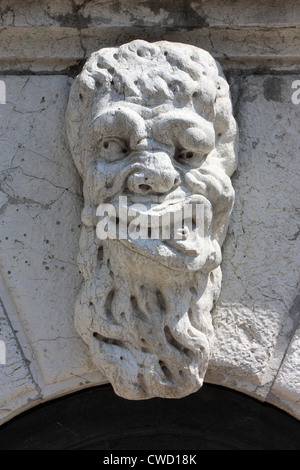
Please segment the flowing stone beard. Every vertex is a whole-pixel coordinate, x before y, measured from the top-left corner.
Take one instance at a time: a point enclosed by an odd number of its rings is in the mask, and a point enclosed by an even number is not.
[[[211,311],[219,295],[221,283],[221,269],[217,267],[209,273],[195,271],[171,269],[155,260],[133,251],[118,240],[91,241],[96,230],[84,228],[82,238],[89,247],[93,246],[92,258],[85,274],[85,280],[76,305],[75,314],[75,324],[79,333],[90,348],[93,362],[105,375],[117,394],[128,399],[146,399],[154,397],[179,398],[197,391],[203,385],[203,379],[207,369],[214,337],[211,315]],[[84,248],[81,256],[87,257]]]
[[[156,210],[169,211],[178,203],[183,205],[188,202],[201,203],[205,206],[203,224],[204,228],[200,254],[184,247],[185,240],[178,242],[174,240],[122,240],[114,239],[100,240],[96,233],[96,222],[92,215],[92,208],[98,196],[85,189],[85,206],[80,244],[79,265],[85,279],[75,308],[75,326],[90,349],[93,362],[102,371],[118,395],[128,399],[145,399],[154,397],[181,398],[197,391],[202,385],[210,357],[214,339],[211,312],[219,296],[221,285],[221,256],[220,245],[215,236],[215,231],[227,218],[233,204],[233,190],[229,179],[221,172],[204,170],[187,172],[186,178],[189,188],[183,184],[170,195],[162,198]],[[122,192],[114,191],[110,203],[115,204]],[[114,184],[119,184],[120,174],[113,177]],[[129,204],[136,202],[136,196],[128,197]],[[222,220],[217,210],[222,205]],[[199,194],[201,188],[209,197]],[[85,187],[94,188],[90,181]],[[102,195],[101,200],[107,200]]]

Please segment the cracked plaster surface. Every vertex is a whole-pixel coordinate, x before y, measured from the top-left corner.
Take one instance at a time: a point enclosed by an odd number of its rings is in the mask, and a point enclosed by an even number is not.
[[[280,77],[242,77],[239,82],[237,119],[240,127],[240,165],[233,182],[236,192],[236,200],[223,256],[223,288],[215,314],[215,320],[219,345],[216,349],[215,364],[220,371],[222,379],[230,386],[243,388],[242,382],[246,379],[248,383],[247,388],[259,396],[267,397],[299,319],[299,310],[292,308],[299,291],[300,246],[297,235],[299,228],[299,165],[297,159],[299,148],[298,134],[299,110],[291,101],[292,76]],[[295,372],[295,381],[297,381],[297,369]],[[253,385],[249,387],[249,377]],[[236,374],[230,377],[235,368]]]
[[[6,365],[0,364],[1,389],[0,404],[0,421],[15,410],[24,407],[29,403],[38,399],[39,395],[36,385],[28,367],[28,364],[23,354],[5,310],[2,302],[0,298],[0,334],[1,340],[5,345],[5,353]]]
[[[7,91],[7,104],[2,106],[3,118],[0,138],[2,151],[0,179],[0,211],[1,269],[7,288],[14,300],[19,315],[45,385],[78,376],[89,367],[81,347],[77,347],[78,338],[72,324],[72,298],[79,283],[79,275],[76,263],[76,244],[80,226],[81,188],[77,175],[70,161],[62,130],[69,85],[68,77],[39,78],[35,77],[16,77],[12,87],[8,82]]]
[[[150,41],[166,40],[192,44],[210,51],[223,67],[244,68],[265,67],[297,69],[299,62],[299,3],[294,1],[286,4],[278,0],[255,1],[250,3],[245,0],[230,2],[226,0],[196,1],[175,0],[172,4],[167,0],[163,0],[158,3],[151,0],[127,0],[120,2],[111,1],[69,0],[50,2],[46,0],[26,2],[3,0],[0,6],[0,36],[2,48],[0,63],[0,70],[37,71],[72,72],[95,48],[95,44],[102,47],[119,45],[133,39],[140,38]]]
[[[0,223],[0,261],[5,290],[13,300],[15,311],[11,310],[4,297],[3,303],[7,313],[1,310],[0,331],[16,351],[9,357],[10,365],[20,361],[20,367],[1,368],[1,421],[41,400],[77,390],[84,386],[103,383],[103,378],[95,372],[84,344],[76,333],[73,323],[74,298],[81,281],[76,262],[82,203],[80,182],[67,147],[63,122],[71,79],[65,76],[3,77],[7,85],[7,104],[2,106],[3,118],[1,122]],[[233,179],[236,201],[223,254],[223,279],[221,295],[213,315],[217,343],[207,376],[208,381],[233,388],[271,402],[300,418],[298,390],[296,372],[298,335],[292,340],[299,318],[299,311],[293,307],[298,292],[299,272],[299,166],[297,160],[299,149],[299,108],[291,103],[291,84],[294,76],[253,76],[231,80],[240,131],[239,169]],[[275,84],[279,93],[271,94]],[[8,380],[19,374],[20,380]],[[28,372],[28,358],[32,362]],[[28,395],[34,400],[27,403]]]

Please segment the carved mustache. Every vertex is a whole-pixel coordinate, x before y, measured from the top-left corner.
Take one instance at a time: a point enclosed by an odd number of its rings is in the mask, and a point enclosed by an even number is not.
[[[135,177],[135,184],[144,184],[146,175],[153,177],[149,183],[153,182],[154,175],[158,171],[158,177],[163,179],[171,163],[170,157],[164,160],[162,167],[151,156],[147,161],[129,162],[125,166],[103,163],[95,172],[91,167],[92,193],[87,188],[86,201],[93,200],[95,206],[104,203],[111,203],[116,204],[119,195],[127,195],[130,203],[141,203],[147,206],[155,204],[165,211],[175,203],[187,203],[192,195],[200,195],[208,201],[213,213],[213,231],[218,241],[222,242],[222,228],[226,223],[234,202],[234,191],[230,179],[223,170],[215,165],[211,168],[208,163],[197,169],[180,170],[173,167],[173,183],[168,192],[161,194],[146,190],[139,193],[130,190],[128,183]],[[92,224],[97,224],[97,219],[94,220],[95,214],[90,205],[86,204],[86,211]],[[89,205],[91,212],[87,211]]]
[[[173,193],[182,182],[182,188],[188,196],[195,194],[199,194],[205,197],[212,205],[216,212],[226,213],[226,217],[232,208],[234,200],[234,193],[230,178],[220,169],[206,167],[198,169],[192,169],[182,175],[178,175],[175,180],[173,185],[168,194],[147,195],[147,200],[154,203],[161,203],[165,201],[169,194]],[[127,183],[133,175],[142,174],[149,169],[144,165],[139,163],[134,163],[123,168],[109,180],[108,187],[106,186],[100,199],[105,202],[110,202],[117,196],[128,191],[128,187]],[[143,192],[139,195],[143,196]],[[143,200],[143,197],[139,200]]]

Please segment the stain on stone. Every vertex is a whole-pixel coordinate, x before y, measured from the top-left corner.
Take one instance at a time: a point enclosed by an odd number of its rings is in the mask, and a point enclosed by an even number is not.
[[[51,18],[56,21],[60,26],[69,27],[73,27],[81,29],[86,28],[88,27],[91,22],[91,18],[90,15],[86,17],[81,14],[82,13],[77,12],[76,14],[72,13],[69,13],[62,15],[63,14],[55,15]]]
[[[168,24],[169,24],[170,20],[173,20],[173,25],[179,25],[183,24],[187,28],[192,26],[195,27],[208,27],[209,24],[205,15],[201,16],[196,10],[192,8],[190,0],[174,0],[172,3],[168,0],[161,0],[159,3],[155,0],[150,0],[146,2],[145,1],[144,6],[148,7],[156,15],[161,14],[161,11],[164,10],[169,13]]]
[[[68,75],[73,78],[74,78],[81,72],[83,67],[85,63],[85,59],[79,59],[81,60],[77,60],[75,64],[70,66],[66,69],[65,68],[64,73]]]
[[[263,81],[264,96],[267,101],[282,102],[283,102],[282,91],[283,81],[281,78],[275,77],[268,77]]]
[[[85,16],[80,12],[90,0],[84,0],[78,5],[75,0],[70,0],[71,2],[72,12],[64,14],[56,15],[53,16],[49,15],[52,19],[58,22],[61,26],[68,27],[74,27],[80,29],[88,28],[92,21],[91,16]]]
[[[300,315],[300,292],[295,298],[291,307],[289,311],[289,318],[291,318],[292,319],[294,324],[293,329],[291,332],[291,336],[293,336],[294,333],[296,328],[298,327]]]
[[[115,0],[111,3],[110,7],[113,12],[118,13],[121,11],[122,4],[121,4],[120,0]]]

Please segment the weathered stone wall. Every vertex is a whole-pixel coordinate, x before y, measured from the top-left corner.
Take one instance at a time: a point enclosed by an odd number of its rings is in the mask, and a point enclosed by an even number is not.
[[[299,290],[299,128],[300,106],[295,99],[293,84],[299,77],[299,5],[295,2],[227,0],[199,1],[56,1],[3,1],[0,6],[1,30],[0,78],[6,87],[6,104],[1,104],[0,241],[1,282],[0,287],[0,339],[6,346],[6,364],[0,364],[0,419],[2,423],[37,403],[106,381],[91,363],[87,348],[75,330],[73,321],[74,301],[82,280],[76,262],[81,224],[82,194],[81,182],[68,149],[65,126],[65,114],[70,86],[89,54],[102,47],[120,45],[134,39],[144,39],[151,42],[163,39],[190,44],[206,49],[220,62],[231,87],[235,113],[240,131],[239,166],[233,177],[236,201],[223,251],[221,295],[213,313],[216,343],[206,380],[241,391],[282,408],[296,417],[300,417]]]

